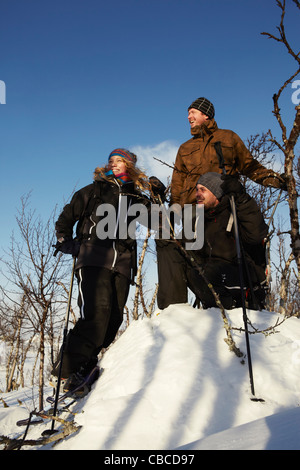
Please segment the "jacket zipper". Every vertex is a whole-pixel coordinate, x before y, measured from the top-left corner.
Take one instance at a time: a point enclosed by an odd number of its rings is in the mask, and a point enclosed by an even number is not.
[[[119,187],[119,194],[118,209],[118,213],[117,217],[116,226],[114,234],[115,240],[116,238],[118,229],[120,222],[121,207],[122,199],[122,194],[120,189],[121,187],[117,180],[116,182]],[[114,239],[113,243],[114,257],[112,264],[112,269],[114,269],[116,264],[118,254],[116,246],[116,242]],[[124,222],[127,222],[128,214],[129,209],[132,203],[131,199],[128,207],[126,211],[126,218]]]
[[[118,229],[119,223],[120,212],[121,200],[121,192],[119,192],[118,205],[118,212],[117,217],[115,230],[114,235],[113,248],[114,252],[114,256],[112,264],[112,269],[114,269],[116,264],[117,256],[116,242],[115,241]],[[119,189],[120,191],[120,187],[118,183]]]

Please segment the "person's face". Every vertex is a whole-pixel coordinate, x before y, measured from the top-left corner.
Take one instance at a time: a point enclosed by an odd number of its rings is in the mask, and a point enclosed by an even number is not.
[[[188,120],[190,124],[191,128],[193,128],[197,126],[201,126],[205,121],[209,119],[207,115],[206,115],[200,111],[194,108],[192,108],[188,110]]]
[[[205,209],[212,209],[218,205],[219,204],[219,200],[217,199],[213,193],[204,186],[200,184],[197,184],[196,189],[196,194],[197,204],[203,204]]]
[[[123,173],[127,173],[125,172],[127,171],[126,164],[123,158],[116,155],[114,155],[109,159],[108,168],[116,175]]]

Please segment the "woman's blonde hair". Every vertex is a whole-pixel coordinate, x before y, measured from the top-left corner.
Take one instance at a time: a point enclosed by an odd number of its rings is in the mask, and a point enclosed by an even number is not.
[[[135,188],[144,191],[149,190],[150,186],[149,181],[148,183],[148,178],[144,172],[136,166],[134,162],[130,161],[125,158],[123,158],[129,178],[133,181]],[[100,177],[107,179],[107,173],[109,170],[109,163],[103,167],[97,167],[94,171],[94,180],[96,180]],[[131,152],[134,157],[136,162],[136,155]]]

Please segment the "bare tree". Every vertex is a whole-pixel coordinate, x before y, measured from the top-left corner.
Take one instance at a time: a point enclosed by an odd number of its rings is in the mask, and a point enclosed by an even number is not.
[[[285,198],[284,195],[280,195],[279,201],[278,199],[279,193],[278,189],[261,185],[255,183],[249,178],[241,175],[240,178],[243,183],[248,194],[255,199],[260,208],[265,219],[269,220],[272,214],[275,204],[283,202]],[[257,160],[264,166],[267,168],[271,168],[273,166],[275,157],[274,152],[276,148],[275,144],[269,140],[269,133],[262,132],[261,134],[252,135],[246,139],[245,144],[251,154]]]
[[[52,335],[60,308],[60,298],[62,294],[61,281],[65,276],[66,262],[62,263],[59,257],[53,257],[55,209],[46,223],[29,208],[29,194],[21,199],[21,207],[16,217],[19,234],[18,240],[13,233],[11,240],[11,246],[6,254],[7,258],[4,262],[5,270],[3,274],[8,281],[9,288],[2,289],[2,295],[16,306],[19,313],[22,309],[19,300],[21,294],[22,302],[26,304],[26,327],[39,338],[39,346],[38,350],[39,360],[39,406],[43,407],[43,397],[45,362],[45,349],[47,337]],[[23,334],[27,337],[23,327]]]
[[[17,381],[15,378],[15,374],[19,361],[21,355],[22,345],[23,342],[21,333],[24,319],[28,305],[26,305],[26,298],[23,294],[21,301],[21,305],[17,309],[15,304],[12,309],[14,314],[12,317],[12,327],[9,331],[10,333],[6,340],[6,344],[9,344],[9,353],[6,359],[6,391],[8,392],[14,389],[17,385]]]
[[[152,256],[152,251],[149,246],[149,242],[151,235],[151,231],[148,229],[144,240],[141,249],[139,258],[136,278],[135,283],[135,290],[133,307],[132,312],[132,316],[135,321],[139,318],[139,306],[142,306],[143,315],[144,315],[150,318],[153,312],[157,294],[158,285],[153,286],[153,283],[151,286],[151,297],[149,303],[145,297],[145,285],[146,281],[145,268],[145,260],[147,255]]]
[[[284,171],[287,183],[288,203],[289,207],[290,229],[289,233],[291,242],[291,248],[293,257],[297,265],[298,275],[298,286],[300,286],[300,246],[299,223],[299,216],[297,203],[298,195],[297,188],[299,188],[299,159],[295,163],[295,148],[300,132],[300,104],[295,105],[295,114],[293,123],[290,130],[288,131],[282,117],[279,101],[283,93],[300,72],[300,53],[293,50],[293,48],[287,38],[284,23],[286,11],[286,0],[281,1],[276,0],[277,5],[281,11],[281,17],[280,24],[277,28],[278,32],[278,36],[270,33],[264,32],[262,34],[284,45],[288,53],[296,63],[296,70],[290,75],[279,89],[273,96],[273,113],[277,120],[281,131],[281,141],[275,138],[270,129],[269,134],[270,141],[275,144],[282,153],[284,157]],[[300,10],[300,4],[299,0],[292,0],[296,7]]]
[[[279,222],[278,231],[278,242],[276,248],[277,257],[273,260],[272,264],[274,268],[275,278],[275,284],[272,290],[273,298],[273,311],[278,311],[287,317],[292,316],[300,317],[300,293],[297,280],[297,276],[292,265],[293,259],[293,254],[287,246],[286,240],[284,235],[281,231]]]

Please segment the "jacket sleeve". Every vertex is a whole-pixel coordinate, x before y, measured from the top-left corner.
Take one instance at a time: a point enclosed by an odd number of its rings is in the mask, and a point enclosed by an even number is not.
[[[237,134],[233,133],[234,137],[235,145],[235,153],[237,156],[237,167],[239,172],[253,180],[255,182],[260,184],[264,186],[270,186],[276,188],[280,188],[284,182],[280,175],[272,170],[266,168],[253,157],[243,142]]]
[[[79,220],[85,209],[88,197],[89,191],[92,185],[83,188],[75,193],[72,198],[70,202],[66,205],[64,207],[56,222],[55,227],[57,239],[64,238],[73,238],[73,228],[77,221]]]
[[[237,217],[239,226],[239,230],[242,241],[243,241],[251,245],[260,244],[266,237],[268,233],[268,227],[264,220],[263,216],[255,200],[248,195],[245,194],[235,200]]]

